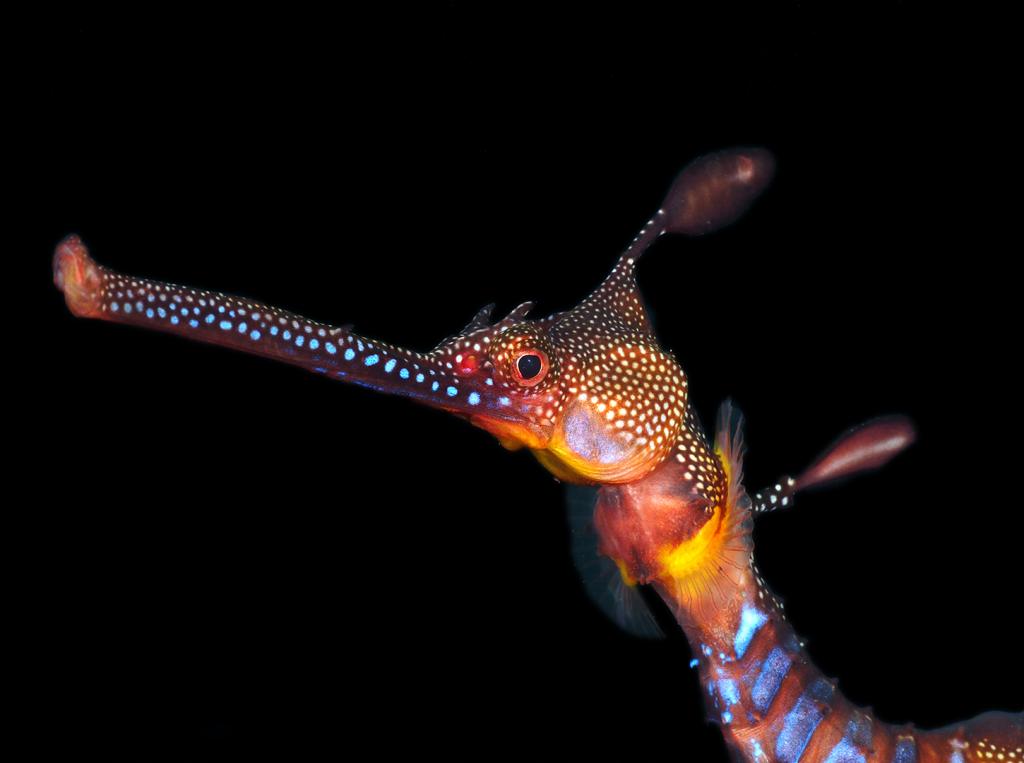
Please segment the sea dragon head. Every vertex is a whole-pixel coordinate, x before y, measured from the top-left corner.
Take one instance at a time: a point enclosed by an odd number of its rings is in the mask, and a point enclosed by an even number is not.
[[[150,328],[267,357],[453,413],[494,435],[507,449],[528,448],[555,477],[569,483],[603,486],[590,515],[601,539],[600,552],[617,564],[625,582],[667,581],[695,596],[722,567],[743,569],[749,550],[745,535],[746,502],[736,511],[729,509],[741,500],[739,427],[722,420],[713,452],[689,401],[687,377],[676,359],[659,345],[637,286],[635,272],[638,259],[665,232],[696,236],[724,227],[739,217],[763,191],[774,173],[774,158],[764,149],[742,148],[706,155],[689,164],[672,183],[661,206],[621,255],[604,281],[574,308],[539,319],[529,318],[531,303],[522,304],[496,323],[490,320],[492,305],[480,310],[464,329],[426,353],[406,349],[244,298],[153,281],[112,271],[94,262],[78,236],[69,236],[58,246],[54,258],[54,279],[73,315]],[[758,510],[787,503],[792,492],[883,460],[909,442],[909,427],[899,422],[871,428],[847,441],[806,475],[779,485],[774,493],[755,496]]]
[[[492,433],[508,448],[528,447],[556,477],[575,484],[628,483],[643,477],[668,457],[690,420],[686,376],[676,359],[658,345],[634,276],[638,257],[663,233],[702,234],[731,223],[754,201],[772,177],[775,162],[764,149],[735,149],[702,157],[683,170],[671,187],[661,207],[624,252],[602,284],[576,307],[538,320],[527,319],[530,303],[521,305],[495,324],[488,323],[491,306],[482,309],[462,332],[440,344],[429,356],[443,376],[440,388],[452,395],[435,403]]]
[[[266,356],[391,394],[408,397],[455,414],[494,434],[506,448],[527,447],[557,478],[577,484],[626,483],[640,479],[664,461],[685,435],[690,417],[686,377],[676,360],[659,346],[636,284],[635,268],[638,257],[663,233],[703,234],[736,220],[762,191],[773,174],[774,160],[766,150],[732,149],[702,157],[685,168],[672,185],[661,207],[627,248],[602,284],[573,309],[539,319],[527,318],[532,303],[522,304],[501,320],[490,323],[491,306],[483,308],[464,329],[428,352],[417,352],[358,335],[348,327],[334,327],[243,298],[160,283],[117,273],[95,264],[77,236],[70,236],[58,246],[54,260],[54,279],[74,315],[134,324]]]

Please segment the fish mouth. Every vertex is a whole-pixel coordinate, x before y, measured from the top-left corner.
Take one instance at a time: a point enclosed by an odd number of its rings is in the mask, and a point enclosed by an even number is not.
[[[552,427],[544,426],[528,420],[512,416],[506,417],[480,413],[466,414],[460,411],[451,411],[455,413],[462,413],[473,425],[486,431],[497,439],[503,447],[509,450],[517,450],[525,447],[534,450],[544,450],[550,442],[552,435]]]

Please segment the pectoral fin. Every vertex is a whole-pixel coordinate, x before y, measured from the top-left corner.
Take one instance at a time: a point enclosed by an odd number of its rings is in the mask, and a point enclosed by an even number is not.
[[[572,557],[588,597],[601,611],[627,633],[636,637],[653,639],[664,638],[664,633],[644,600],[640,586],[626,582],[615,562],[598,552],[598,541],[592,522],[597,493],[596,488],[568,484],[566,493]]]

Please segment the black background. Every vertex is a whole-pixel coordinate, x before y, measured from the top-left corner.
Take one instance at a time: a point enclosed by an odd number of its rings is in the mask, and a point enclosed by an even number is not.
[[[685,639],[643,643],[620,634],[589,605],[570,566],[561,488],[525,453],[506,454],[488,435],[442,414],[245,356],[114,325],[72,320],[49,283],[49,251],[66,232],[80,232],[100,262],[129,273],[243,294],[412,347],[427,349],[492,299],[503,309],[537,298],[541,314],[572,305],[594,286],[653,210],[679,167],[703,152],[735,144],[765,145],[777,154],[779,175],[769,193],[736,227],[701,240],[660,240],[640,268],[640,283],[664,344],[679,356],[705,422],[729,395],[748,415],[748,484],[754,488],[800,468],[845,428],[880,413],[905,412],[919,425],[920,442],[882,473],[802,498],[795,510],[759,521],[758,562],[817,662],[851,698],[889,721],[941,726],[988,709],[1022,709],[1018,355],[1019,127],[1011,115],[1020,61],[1006,17],[894,5],[821,11],[797,2],[768,9],[612,6],[602,10],[436,3],[339,11],[334,17],[258,13],[54,18],[41,27],[11,27],[15,179],[11,224],[31,220],[29,246],[16,254],[30,273],[30,372],[10,411],[31,416],[14,464],[33,489],[18,506],[16,601],[23,605],[33,695],[25,701],[41,752],[63,743],[116,757],[461,758],[490,757],[725,760],[717,730],[706,723]]]

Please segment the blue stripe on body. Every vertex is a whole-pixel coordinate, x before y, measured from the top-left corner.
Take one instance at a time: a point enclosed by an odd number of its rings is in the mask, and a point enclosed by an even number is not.
[[[740,700],[739,690],[735,682],[731,679],[719,679],[718,684],[720,693],[727,706],[738,704]]]
[[[734,649],[737,659],[742,659],[756,633],[767,621],[767,616],[763,612],[748,604],[744,604],[740,621],[734,639]]]
[[[769,655],[765,658],[762,669],[753,687],[751,694],[755,708],[762,714],[766,713],[776,694],[792,663],[792,657],[780,647],[775,647]]]
[[[848,724],[843,739],[833,747],[829,755],[824,763],[866,763],[866,758],[860,750],[872,748],[873,730],[871,717],[860,712],[855,712]]]
[[[915,740],[911,737],[898,738],[895,748],[893,763],[917,763],[918,758]]]
[[[844,737],[841,741],[834,746],[826,759],[824,763],[866,763],[865,757],[857,749],[848,738]]]
[[[823,718],[823,712],[820,706],[830,700],[835,688],[826,680],[819,679],[808,688],[785,717],[782,730],[777,738],[775,750],[777,759],[783,763],[798,763],[813,734]]]

